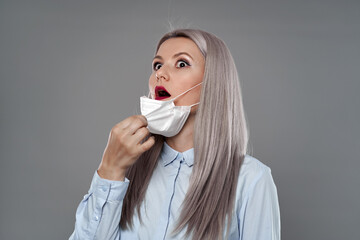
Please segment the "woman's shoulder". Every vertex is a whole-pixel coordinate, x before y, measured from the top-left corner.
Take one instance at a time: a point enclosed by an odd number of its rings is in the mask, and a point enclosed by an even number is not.
[[[268,166],[258,159],[250,155],[246,154],[240,170],[240,175],[245,175],[249,177],[254,176],[261,174],[265,171],[267,171],[271,172],[271,170],[269,166]]]
[[[271,168],[270,167],[266,165],[258,159],[250,155],[245,155],[244,160],[241,166],[238,181],[237,189],[239,196],[240,197],[244,195],[250,191],[256,184],[262,181],[267,181],[272,180],[271,172]]]
[[[270,167],[269,167],[259,160],[249,155],[246,155],[243,162],[240,172],[237,189],[237,192],[234,218],[237,218],[236,224],[241,223],[243,227],[242,232],[246,232],[250,237],[254,234],[262,235],[261,239],[280,239],[280,212],[276,186],[273,180]]]

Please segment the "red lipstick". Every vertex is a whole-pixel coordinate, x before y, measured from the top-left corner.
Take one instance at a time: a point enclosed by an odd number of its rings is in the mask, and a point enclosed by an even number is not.
[[[171,94],[167,91],[165,87],[161,86],[156,86],[155,89],[155,100],[160,100],[165,99],[171,96]]]

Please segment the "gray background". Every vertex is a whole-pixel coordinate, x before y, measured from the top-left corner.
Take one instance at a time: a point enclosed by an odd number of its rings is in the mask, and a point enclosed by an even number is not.
[[[360,196],[360,140],[359,81],[360,55],[360,1],[300,1],[258,0],[236,1],[14,1],[1,1],[0,6],[0,131],[0,239],[67,239],[73,231],[77,206],[87,192],[92,177],[99,164],[112,126],[130,115],[139,113],[139,97],[147,93],[147,84],[156,42],[168,30],[169,22],[176,26],[200,28],[215,34],[226,42],[235,59],[242,84],[245,108],[249,120],[252,154],[271,168],[278,190],[282,222],[282,239],[300,240],[307,239],[359,239],[360,209],[358,204]]]

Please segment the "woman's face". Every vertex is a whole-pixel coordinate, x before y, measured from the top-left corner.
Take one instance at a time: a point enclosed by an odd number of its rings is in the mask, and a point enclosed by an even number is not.
[[[205,64],[205,59],[195,43],[190,39],[182,37],[177,37],[175,38],[170,38],[161,44],[156,55],[153,60],[152,67],[153,65],[153,71],[149,79],[149,87],[152,99],[163,100],[169,100],[173,98],[201,82],[203,79]],[[196,103],[200,101],[201,83],[199,86],[186,93],[175,100],[174,104],[178,106],[187,106]],[[159,87],[163,87],[170,95],[164,94]]]

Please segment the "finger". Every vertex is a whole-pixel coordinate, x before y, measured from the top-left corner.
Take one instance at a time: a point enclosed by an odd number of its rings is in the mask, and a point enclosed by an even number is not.
[[[140,118],[144,120],[143,121],[147,124],[147,118],[143,115],[136,115]]]
[[[146,120],[145,116],[141,115],[134,115],[132,116],[131,116],[123,120],[115,125],[116,126],[117,126],[123,130],[124,129],[125,129],[135,121],[137,121],[137,119],[141,121],[142,121],[147,124],[147,120]]]
[[[126,131],[128,135],[132,135],[136,133],[139,128],[145,127],[147,126],[147,122],[146,118],[142,115],[137,115],[133,120],[133,122],[127,127]]]
[[[155,138],[156,137],[152,136],[148,138],[148,140],[141,144],[139,146],[141,153],[142,153],[149,150],[155,143]]]
[[[131,136],[131,142],[132,140],[134,144],[140,144],[144,139],[145,138],[150,134],[149,130],[145,127],[141,127],[141,128],[137,130],[134,134],[134,135]]]

